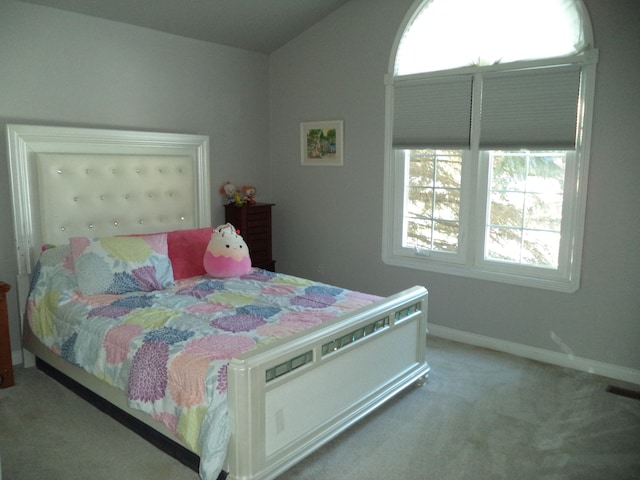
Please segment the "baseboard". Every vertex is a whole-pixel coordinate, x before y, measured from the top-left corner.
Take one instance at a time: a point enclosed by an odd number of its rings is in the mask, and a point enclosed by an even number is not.
[[[428,331],[431,336],[437,337],[486,348],[550,364],[573,369],[627,382],[640,385],[640,370],[610,364],[576,356],[569,353],[561,353],[517,343],[471,333],[429,323]]]
[[[12,365],[20,365],[23,363],[23,359],[22,350],[12,350],[11,354],[12,356]]]

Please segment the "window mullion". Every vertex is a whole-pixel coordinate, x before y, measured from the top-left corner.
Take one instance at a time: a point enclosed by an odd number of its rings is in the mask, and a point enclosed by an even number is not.
[[[464,238],[465,242],[466,262],[470,267],[477,263],[478,259],[482,257],[484,246],[486,210],[486,194],[488,173],[484,168],[480,157],[479,148],[481,121],[482,91],[482,74],[475,74],[473,78],[471,122],[470,147],[466,164],[468,174],[464,178],[468,187],[462,191],[467,195],[463,197],[465,234]]]
[[[402,240],[407,234],[404,221],[405,207],[405,187],[408,183],[409,173],[405,166],[407,153],[403,150],[394,150],[393,154],[394,162],[394,170],[396,181],[396,188],[398,189],[395,195],[394,208],[396,215],[394,219],[394,230],[402,232],[402,237],[398,238],[396,237],[394,241],[396,243],[395,248],[399,253],[402,249]]]

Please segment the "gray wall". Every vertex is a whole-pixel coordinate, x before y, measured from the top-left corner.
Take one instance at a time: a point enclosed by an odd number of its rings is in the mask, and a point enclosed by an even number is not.
[[[7,0],[0,0],[0,175],[0,280],[15,285],[16,271],[15,249],[13,239],[5,128],[6,123],[17,123],[179,132],[209,135],[211,143],[212,213],[215,225],[223,221],[222,199],[216,190],[227,180],[258,186],[258,200],[270,196],[268,73],[268,56],[193,40],[44,7]],[[16,288],[8,293],[12,349],[19,352],[19,326]]]
[[[601,1],[586,0],[600,57],[598,68],[581,288],[573,295],[388,266],[381,261],[384,109],[384,83],[394,37],[413,0],[354,0],[271,56],[271,127],[273,187],[278,227],[274,236],[275,256],[282,270],[344,286],[385,295],[414,284],[424,284],[430,291],[429,319],[432,324],[560,353],[569,350],[576,356],[628,368],[640,369],[640,241],[639,188],[640,168],[640,6],[636,0]],[[343,119],[345,127],[345,167],[300,167],[298,127],[300,121]]]
[[[388,266],[381,262],[384,110],[384,82],[394,37],[413,0],[354,0],[269,57],[10,0],[0,0],[0,128],[8,122],[187,132],[210,135],[213,188],[227,180],[258,185],[259,199],[276,201],[274,212],[274,252],[279,270],[382,295],[419,283],[430,288],[430,323],[555,352],[564,351],[552,338],[552,332],[577,356],[640,370],[640,297],[638,290],[640,217],[637,213],[640,171],[640,33],[640,9],[634,0],[586,0],[593,23],[596,47],[600,48],[581,289],[572,295]],[[345,120],[345,167],[300,167],[299,122],[303,121],[339,119]],[[5,137],[0,136],[0,280],[13,283],[16,275]],[[17,300],[12,289],[9,300],[14,351],[19,340]],[[214,224],[222,220],[221,200],[213,193]]]

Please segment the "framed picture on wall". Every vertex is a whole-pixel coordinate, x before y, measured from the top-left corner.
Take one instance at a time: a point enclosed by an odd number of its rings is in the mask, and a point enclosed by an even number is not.
[[[334,120],[331,121],[304,122],[300,124],[301,148],[301,164],[304,166],[342,166],[344,161],[343,132],[343,120]]]

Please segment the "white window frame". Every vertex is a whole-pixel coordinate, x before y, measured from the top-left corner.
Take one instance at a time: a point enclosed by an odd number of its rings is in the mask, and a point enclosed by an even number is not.
[[[393,76],[399,39],[405,29],[401,28],[392,52],[389,73],[386,77],[385,162],[382,258],[386,264],[410,268],[564,292],[575,292],[579,287],[586,201],[591,128],[595,83],[595,70],[599,52],[595,48],[570,57],[517,62],[479,67],[464,67],[446,71],[417,74],[423,77],[444,77],[504,70],[576,63],[582,66],[580,93],[578,104],[578,131],[575,152],[567,156],[563,201],[562,234],[558,269],[554,269],[484,260],[484,233],[487,208],[488,182],[488,156],[479,151],[477,135],[472,128],[470,149],[464,151],[460,221],[460,242],[457,254],[429,251],[420,251],[402,246],[405,174],[401,151],[394,150],[392,144],[394,82],[404,78]],[[478,119],[479,112],[472,110],[472,122]],[[404,77],[417,78],[415,74]]]

